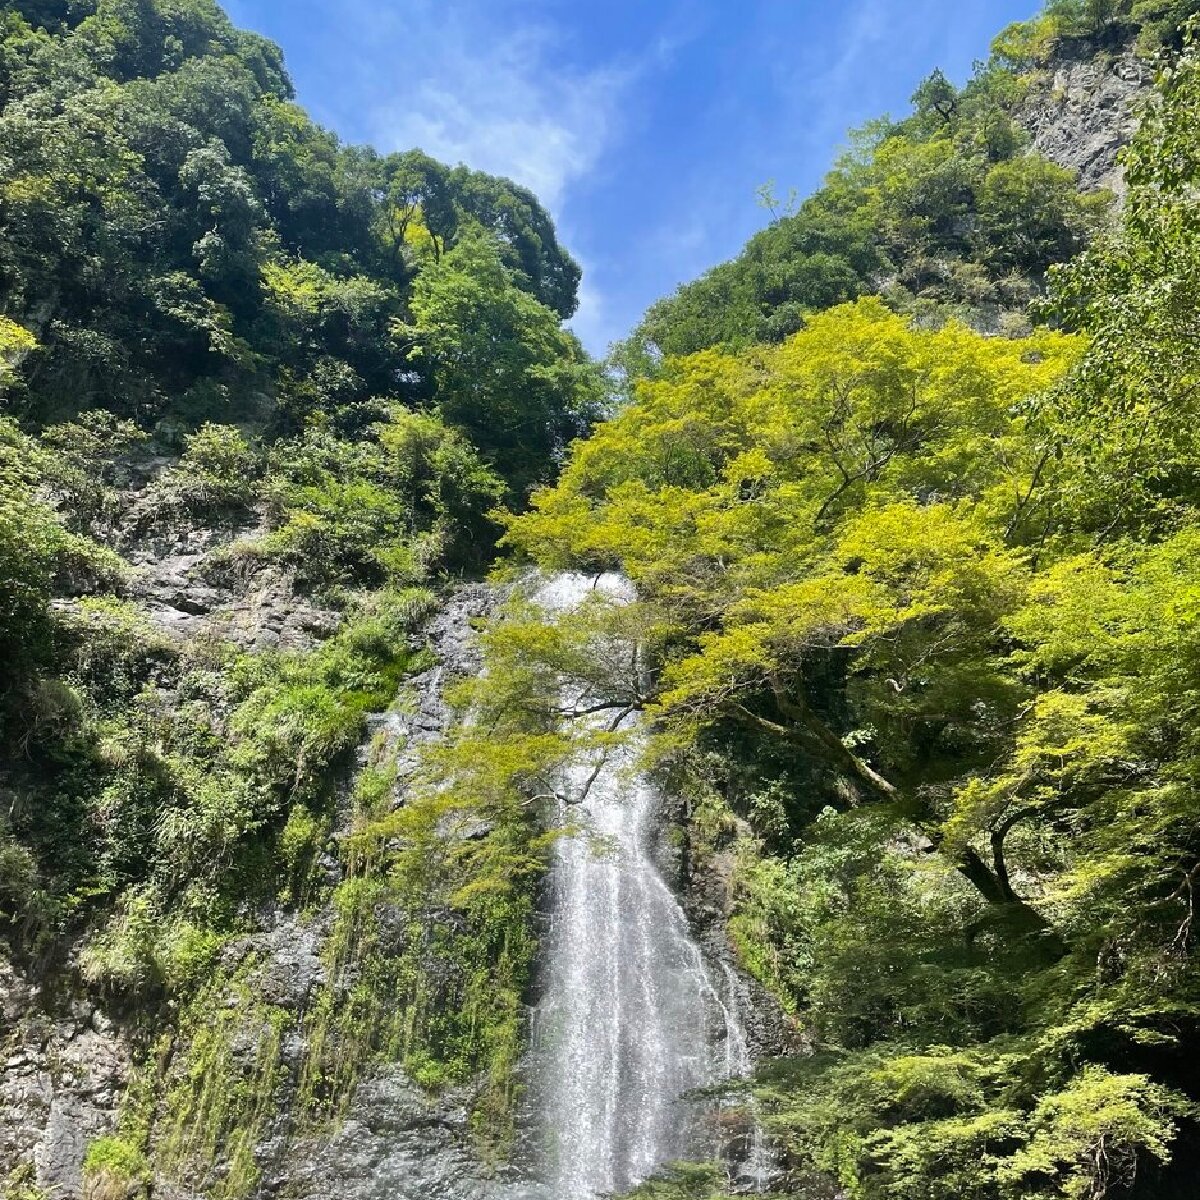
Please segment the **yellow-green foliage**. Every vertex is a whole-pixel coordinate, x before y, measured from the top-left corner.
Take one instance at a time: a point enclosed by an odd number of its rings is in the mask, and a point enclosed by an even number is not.
[[[643,385],[637,401],[578,448],[557,488],[536,495],[531,513],[512,519],[506,539],[550,567],[576,561],[597,569],[620,565],[668,618],[707,624],[688,654],[673,653],[659,701],[664,713],[726,712],[777,678],[788,678],[810,653],[817,659],[839,644],[893,695],[889,706],[914,721],[927,704],[941,720],[951,717],[958,680],[989,676],[995,622],[1020,602],[1026,578],[1025,557],[1006,540],[1037,517],[1030,490],[1044,453],[1027,431],[1023,403],[1063,375],[1083,349],[1077,340],[1044,333],[1022,342],[982,338],[956,326],[933,332],[915,330],[872,299],[823,313],[781,348],[732,357],[709,351],[671,365],[662,379]],[[907,687],[911,671],[931,672],[939,660],[942,668],[919,692]]]
[[[36,1184],[37,1171],[36,1166],[31,1160],[23,1160],[0,1183],[0,1195],[6,1200],[47,1200],[47,1192]]]
[[[36,348],[37,342],[33,335],[22,326],[4,316],[0,316],[0,390],[12,380],[15,373],[15,361]]]
[[[1091,1198],[1126,1194],[1133,1177],[1168,1180],[1183,1126],[1194,1120],[1189,1076],[1164,1056],[1184,1054],[1195,1034],[1194,920],[1197,748],[1186,717],[1199,706],[1195,406],[1181,349],[1191,344],[1190,267],[1158,243],[1190,238],[1187,224],[1136,215],[1182,205],[1151,169],[1126,234],[1142,258],[1182,277],[1164,320],[1177,334],[1127,320],[1120,249],[1098,252],[1060,283],[1065,310],[1097,322],[1100,341],[1043,332],[1021,339],[983,338],[955,325],[919,330],[869,298],[822,313],[781,346],[668,360],[629,405],[574,451],[559,482],[508,522],[507,543],[548,568],[624,569],[640,590],[635,604],[549,623],[532,616],[493,633],[519,679],[574,678],[582,696],[645,706],[656,716],[661,758],[673,785],[699,798],[689,844],[699,859],[727,850],[733,860],[731,936],[745,966],[778,994],[818,1053],[765,1079],[761,1101],[801,1184],[842,1189],[856,1200]],[[572,652],[601,629],[635,638],[658,669],[652,683]],[[1137,148],[1147,162],[1179,167],[1186,122],[1168,107],[1157,135],[1172,153]],[[1176,102],[1191,113],[1192,75],[1178,76]],[[1149,284],[1131,302],[1156,307],[1164,295]]]
[[[281,1042],[294,1017],[266,1003],[255,983],[255,962],[244,964],[231,979],[219,972],[186,1007],[175,1038],[176,1056],[165,1065],[165,1089],[157,1119],[158,1133],[153,1145],[155,1169],[176,1182],[199,1180],[202,1190],[214,1200],[239,1200],[254,1190],[259,1176],[254,1152],[268,1122],[277,1114],[276,1093],[283,1080],[280,1058]]]
[[[84,1193],[88,1200],[127,1200],[131,1197],[145,1193],[151,1181],[150,1167],[142,1150],[120,1136],[105,1136],[90,1142],[85,1153],[83,1164]]]

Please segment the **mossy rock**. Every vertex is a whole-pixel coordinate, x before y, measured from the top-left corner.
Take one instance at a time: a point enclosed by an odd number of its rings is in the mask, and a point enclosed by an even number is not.
[[[141,1150],[126,1139],[116,1136],[107,1136],[96,1139],[88,1146],[83,1165],[83,1200],[131,1200],[148,1195],[152,1174],[147,1159]]]

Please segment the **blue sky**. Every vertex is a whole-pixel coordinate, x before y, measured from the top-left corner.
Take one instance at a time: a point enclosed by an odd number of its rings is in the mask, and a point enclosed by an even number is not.
[[[1001,28],[1041,7],[1035,0],[663,0],[322,0],[226,0],[232,18],[282,44],[302,104],[348,141],[369,142],[384,151],[420,147],[436,157],[514,178],[536,190],[556,218],[562,239],[585,267],[581,309],[573,324],[589,348],[598,353],[629,330],[652,301],[734,253],[769,217],[756,200],[756,189],[771,179],[778,195],[807,194],[817,187],[851,128],[884,113],[902,114],[917,83],[937,65],[961,82]]]

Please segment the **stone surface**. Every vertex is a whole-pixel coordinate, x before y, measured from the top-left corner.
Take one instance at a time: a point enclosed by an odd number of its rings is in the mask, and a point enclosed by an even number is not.
[[[1137,128],[1139,108],[1153,84],[1153,69],[1129,48],[1116,56],[1104,54],[1084,61],[1072,60],[1056,63],[1047,74],[1037,78],[1017,117],[1030,132],[1033,149],[1060,165],[1078,171],[1080,186],[1086,190],[1108,189],[1122,199],[1126,189],[1118,154]]]
[[[264,1180],[263,1194],[319,1200],[483,1200],[489,1184],[481,1176],[480,1165],[470,1151],[466,1106],[454,1095],[433,1102],[407,1080],[399,1068],[391,1066],[361,1086],[348,1116],[330,1139],[294,1145],[281,1168]]]
[[[248,650],[275,648],[307,649],[334,634],[340,623],[340,615],[297,594],[289,571],[247,553],[238,561],[221,557],[236,543],[250,548],[266,533],[260,523],[233,529],[185,529],[126,547],[125,554],[136,569],[128,588],[131,597],[141,604],[150,620],[176,639],[187,640],[204,635],[222,638]]]
[[[398,1065],[382,1067],[358,1086],[344,1121],[325,1135],[290,1142],[278,1123],[264,1140],[259,1156],[264,1168],[260,1195],[299,1200],[497,1200],[519,1200],[494,1179],[475,1153],[468,1121],[470,1091],[432,1098],[410,1082]],[[404,804],[405,782],[416,768],[418,747],[442,736],[452,715],[443,697],[446,684],[479,670],[480,656],[474,641],[473,622],[489,613],[498,601],[495,589],[468,583],[444,599],[426,627],[426,637],[437,664],[406,683],[402,700],[393,710],[371,717],[360,762],[379,752],[381,740],[389,751],[399,753],[395,804]],[[271,935],[252,938],[255,954],[267,953],[266,977],[272,981],[272,1002],[299,1011],[322,975],[318,944],[282,919]],[[304,1053],[302,1041],[284,1046],[284,1059],[295,1068]],[[478,836],[476,827],[446,832],[452,836]],[[428,920],[451,920],[452,914],[427,914]],[[403,922],[397,923],[395,938],[403,938]],[[379,914],[386,932],[389,914]]]
[[[255,1155],[262,1173],[257,1196],[306,1200],[554,1200],[540,1184],[494,1170],[479,1159],[469,1128],[470,1089],[433,1099],[410,1082],[398,1066],[382,1067],[361,1082],[337,1128],[297,1140],[291,1129],[294,1088],[307,1051],[301,1018],[327,981],[321,951],[332,924],[331,911],[295,915],[269,906],[258,915],[258,930],[230,944],[223,953],[228,966],[254,961],[254,985],[265,1002],[297,1017],[283,1041],[274,1114],[264,1127]],[[89,1142],[116,1129],[119,1105],[130,1075],[132,1051],[123,1033],[101,1009],[78,999],[51,1004],[28,977],[0,963],[0,1179],[24,1163],[33,1166],[37,1184],[54,1200],[78,1200],[82,1195],[82,1162]],[[261,592],[205,576],[205,558],[223,542],[185,535],[147,555],[138,591],[165,630],[194,637],[230,614],[246,614],[242,627],[251,645],[272,632],[290,638],[291,621],[310,623],[321,619],[287,598],[286,582],[258,580]],[[444,699],[446,685],[481,668],[473,627],[497,605],[499,594],[487,586],[470,583],[445,597],[424,633],[437,664],[408,682],[394,710],[371,717],[359,760],[364,764],[380,751],[380,740],[400,757],[394,804],[402,806],[420,746],[442,736],[452,715]],[[734,972],[722,920],[728,909],[719,870],[684,881],[688,907],[709,958],[727,977],[753,1047],[760,1053],[777,1052],[783,1040],[779,1015],[753,984]],[[221,1172],[204,1180],[156,1181],[155,1194],[168,1200],[196,1200]],[[250,1072],[258,1046],[253,1028],[232,1047]],[[469,839],[487,833],[481,821],[468,821],[442,831],[446,837]],[[326,865],[330,883],[337,883],[341,868],[333,857]],[[453,919],[450,913],[429,913],[430,922]],[[405,938],[405,922],[398,922],[394,937]]]
[[[130,1052],[126,1038],[86,1003],[56,1001],[43,995],[24,973],[0,957],[0,1179],[32,1165],[35,1185],[53,1200],[71,1200],[82,1193],[82,1161],[90,1140],[114,1131],[120,1101],[129,1078]]]

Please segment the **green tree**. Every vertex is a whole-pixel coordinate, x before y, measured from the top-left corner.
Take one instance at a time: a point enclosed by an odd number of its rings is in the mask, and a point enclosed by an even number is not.
[[[598,371],[587,359],[575,337],[561,328],[557,314],[523,291],[505,266],[495,240],[482,232],[461,238],[455,248],[425,270],[414,285],[411,322],[396,326],[396,336],[409,345],[412,361],[430,372],[439,409],[446,421],[466,433],[519,497],[531,486],[547,480],[569,442],[584,432],[598,411],[601,394]]]

